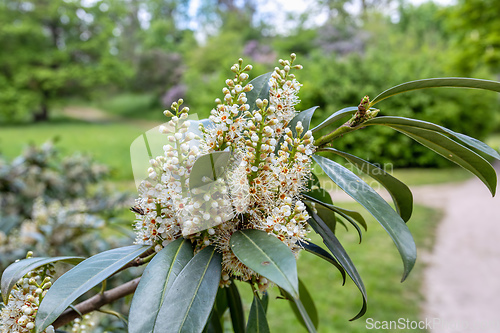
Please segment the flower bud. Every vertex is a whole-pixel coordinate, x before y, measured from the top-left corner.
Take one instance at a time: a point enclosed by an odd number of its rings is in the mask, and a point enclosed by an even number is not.
[[[255,101],[257,107],[260,109],[262,109],[263,105],[263,101],[259,98]]]

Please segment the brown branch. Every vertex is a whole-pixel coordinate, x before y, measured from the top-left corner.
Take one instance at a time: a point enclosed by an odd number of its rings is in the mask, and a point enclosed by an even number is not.
[[[141,278],[139,277],[124,284],[104,292],[103,294],[98,294],[85,301],[78,304],[74,307],[83,315],[92,312],[107,304],[111,303],[127,295],[134,293]],[[74,309],[66,309],[52,325],[56,328],[60,327],[69,323],[80,316]]]

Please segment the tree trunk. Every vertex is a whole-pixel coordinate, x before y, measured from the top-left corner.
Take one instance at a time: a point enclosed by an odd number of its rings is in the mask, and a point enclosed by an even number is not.
[[[34,112],[33,114],[33,118],[34,122],[48,121],[48,103],[46,95],[46,93],[43,93],[44,96],[41,103],[39,111]]]

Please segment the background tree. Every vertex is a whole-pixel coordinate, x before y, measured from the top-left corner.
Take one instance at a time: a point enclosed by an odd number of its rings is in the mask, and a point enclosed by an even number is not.
[[[455,58],[455,64],[466,75],[478,67],[487,64],[497,75],[500,71],[500,22],[497,15],[500,10],[500,2],[493,0],[460,0],[456,6],[449,7],[445,12],[447,15],[446,20],[449,30],[453,32],[452,36],[458,51]]]
[[[22,120],[31,114],[35,120],[48,120],[50,101],[76,93],[81,96],[93,88],[123,79],[127,68],[114,56],[118,51],[115,45],[116,40],[113,34],[116,22],[122,16],[120,1],[107,0],[93,3],[68,2],[62,0],[29,2],[23,1],[1,0],[0,5],[0,14],[2,25],[0,32],[0,42],[2,49],[0,56],[0,89],[5,92],[0,96],[0,118]]]

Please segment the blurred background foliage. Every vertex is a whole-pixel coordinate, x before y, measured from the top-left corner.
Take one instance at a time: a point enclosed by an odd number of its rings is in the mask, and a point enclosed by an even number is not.
[[[162,121],[162,110],[181,97],[202,118],[209,114],[229,72],[228,67],[240,56],[254,65],[254,76],[272,69],[278,58],[295,51],[305,68],[298,77],[303,84],[301,109],[319,105],[315,118],[320,119],[343,107],[357,105],[363,95],[372,97],[391,86],[410,80],[443,76],[468,76],[496,80],[500,67],[500,28],[493,5],[500,9],[498,1],[458,0],[445,6],[430,2],[418,3],[408,0],[320,0],[295,2],[295,7],[278,1],[232,0],[0,0],[0,126],[53,120],[70,105],[89,106],[113,116]],[[499,128],[497,94],[470,90],[458,92],[450,89],[410,92],[380,104],[381,114],[413,117],[438,123],[464,133],[483,139]],[[392,162],[397,167],[450,165],[405,137],[389,131],[370,129],[338,140],[337,147],[381,163]]]

